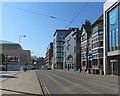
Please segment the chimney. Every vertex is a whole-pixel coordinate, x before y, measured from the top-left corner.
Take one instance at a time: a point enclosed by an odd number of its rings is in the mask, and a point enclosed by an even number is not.
[[[86,18],[85,25],[91,25],[90,20],[89,22]]]

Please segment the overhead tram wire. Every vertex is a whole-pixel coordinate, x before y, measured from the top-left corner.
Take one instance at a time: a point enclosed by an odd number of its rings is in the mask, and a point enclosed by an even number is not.
[[[50,18],[55,19],[66,22],[69,22],[71,20],[67,20],[59,17],[48,15],[41,13],[36,12],[29,10],[17,7],[5,4],[1,4],[4,6],[5,6],[16,9],[26,12],[32,13],[32,14],[44,16]]]
[[[70,22],[66,27],[67,29],[74,21],[80,14],[83,10],[88,4],[88,2],[86,2],[86,4],[82,7],[78,13]]]
[[[56,17],[52,16],[41,13],[36,12],[29,10],[17,7],[5,4],[1,4],[4,6],[10,7],[16,9],[27,12],[38,15],[44,16],[52,18],[54,17],[54,18]]]

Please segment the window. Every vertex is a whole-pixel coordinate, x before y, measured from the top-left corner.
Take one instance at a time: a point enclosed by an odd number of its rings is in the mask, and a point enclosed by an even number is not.
[[[103,46],[103,41],[100,41],[100,47]]]
[[[103,40],[103,37],[100,37],[100,40]]]
[[[70,46],[67,46],[67,50],[71,49],[70,48]]]
[[[97,37],[96,40],[97,42]]]
[[[114,46],[114,30],[112,30],[112,46]]]
[[[83,66],[85,66],[85,61],[83,61]]]
[[[83,51],[84,53],[85,51],[85,46],[82,47]]]
[[[109,51],[111,51],[111,30],[109,33]]]
[[[103,54],[99,54],[99,57],[103,57]]]
[[[97,63],[97,59],[94,59],[93,61],[93,65],[95,65],[96,67]]]
[[[119,45],[119,51],[120,49],[120,3],[119,5],[119,28],[118,26],[119,30],[118,28],[119,32],[118,31],[119,35],[119,39],[118,37],[119,41],[118,43]]]
[[[67,44],[70,44],[70,40],[69,41],[68,39]]]
[[[76,47],[74,45],[74,53],[76,53]]]
[[[103,66],[103,59],[100,59],[100,66]]]
[[[92,48],[91,47],[90,45],[90,52]]]
[[[116,37],[115,42],[116,46],[115,44],[115,50],[119,49],[118,48],[118,28],[116,28],[115,31],[115,39]]]
[[[108,36],[109,44],[109,51],[112,51],[117,50],[118,46],[118,6],[116,7],[108,13],[109,17],[109,21],[108,25],[109,29],[108,27],[109,31],[109,38]]]
[[[96,59],[97,57],[97,55],[93,55],[93,59]]]

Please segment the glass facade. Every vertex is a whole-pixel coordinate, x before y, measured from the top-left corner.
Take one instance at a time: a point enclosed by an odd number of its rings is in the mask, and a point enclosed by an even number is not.
[[[118,39],[119,39],[118,45],[119,43],[119,51],[120,49],[120,3],[119,6],[119,30],[118,30],[119,32],[118,37],[119,35]]]
[[[109,50],[107,51],[112,51],[120,49],[119,48],[119,46],[120,42],[118,41],[119,35],[120,37],[120,32],[118,30],[119,27],[117,26],[119,25],[118,22],[119,21],[118,18],[118,8],[120,8],[120,6],[118,7],[119,6],[116,7],[108,13],[109,19],[108,29],[110,30],[108,32],[109,36],[108,34],[109,38],[108,41],[109,39]]]

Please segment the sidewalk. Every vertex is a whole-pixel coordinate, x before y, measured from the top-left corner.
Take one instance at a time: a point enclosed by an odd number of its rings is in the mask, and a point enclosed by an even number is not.
[[[5,72],[7,71],[3,71],[1,72],[0,73],[0,78],[2,82],[10,78],[15,78],[13,77],[19,73],[20,72],[16,71],[9,71]]]
[[[27,96],[31,95],[29,96],[37,96],[42,95],[42,93],[41,88],[36,75],[35,71],[31,70],[29,70],[25,72],[22,71],[22,72],[13,71],[5,73],[2,74],[2,76],[5,78],[2,78],[2,88],[0,90],[2,90],[2,94],[18,94],[18,95],[21,94],[25,96],[27,95]],[[1,73],[0,75],[1,76]]]

